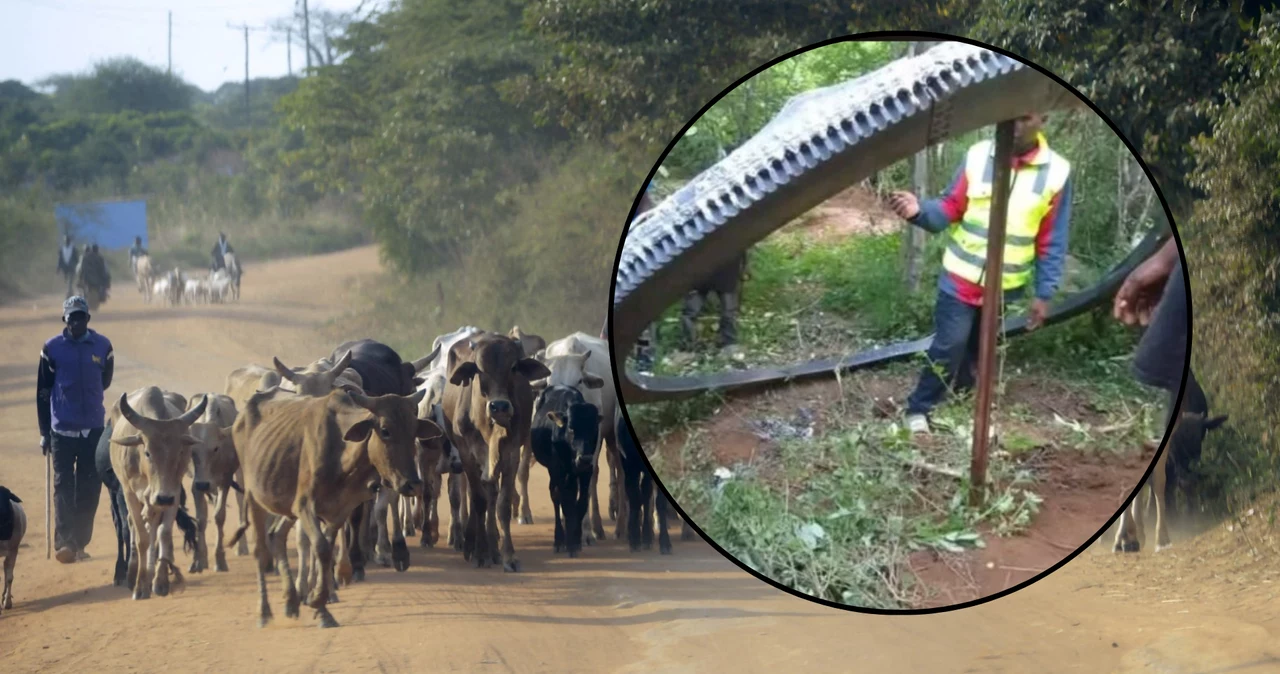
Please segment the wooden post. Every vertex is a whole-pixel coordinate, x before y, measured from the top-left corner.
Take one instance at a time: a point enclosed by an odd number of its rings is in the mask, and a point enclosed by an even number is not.
[[[974,426],[974,440],[970,476],[970,505],[977,507],[982,505],[985,498],[991,405],[996,374],[996,342],[1003,301],[1002,282],[1003,255],[1007,221],[1014,136],[1014,120],[1002,122],[997,126],[994,151],[993,194],[987,234],[988,239],[984,278],[984,294],[980,323],[977,398]]]

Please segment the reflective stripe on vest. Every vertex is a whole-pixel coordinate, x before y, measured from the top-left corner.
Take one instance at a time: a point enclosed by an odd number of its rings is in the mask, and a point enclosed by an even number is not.
[[[1005,291],[1021,287],[1029,282],[1036,256],[1036,240],[1042,220],[1049,210],[1053,199],[1062,189],[1070,173],[1070,163],[1047,146],[1041,133],[1038,137],[1039,150],[1032,162],[1012,172],[1012,187],[1010,192],[1002,273],[1002,286]],[[962,221],[954,228],[943,259],[944,269],[974,283],[983,284],[994,171],[994,142],[982,141],[969,148],[965,163],[968,205]]]

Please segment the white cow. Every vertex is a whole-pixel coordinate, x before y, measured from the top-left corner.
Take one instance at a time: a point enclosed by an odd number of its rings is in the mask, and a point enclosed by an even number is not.
[[[605,449],[610,473],[610,492],[617,505],[616,534],[620,539],[625,533],[623,499],[618,483],[620,463],[617,459],[617,441],[613,423],[616,400],[608,345],[605,340],[579,331],[551,343],[537,357],[553,372],[550,377],[532,383],[536,392],[549,385],[562,385],[576,387],[582,394],[585,402],[597,406],[600,414],[600,438]],[[584,543],[590,544],[605,537],[598,502],[597,490],[600,452],[597,448],[591,481],[590,522],[583,521]],[[518,478],[521,505],[520,522],[527,523],[533,521],[528,499],[528,475],[533,459],[531,448],[526,447],[522,452]]]
[[[457,448],[447,441],[446,437],[440,462],[432,466],[423,455],[422,476],[426,497],[421,505],[422,527],[421,546],[433,546],[438,538],[438,501],[443,483],[442,476],[445,471],[449,471],[448,487],[451,510],[451,525],[447,543],[461,550],[461,524],[467,517],[467,483],[464,475],[452,469],[461,467],[461,459]],[[432,350],[438,355],[421,375],[423,382],[417,388],[428,392],[419,405],[419,417],[433,420],[438,424],[445,423],[441,404],[448,374],[446,370],[449,352],[457,342],[483,333],[483,329],[473,326],[464,326],[434,339]],[[420,509],[411,502],[404,504],[411,515],[416,516]]]

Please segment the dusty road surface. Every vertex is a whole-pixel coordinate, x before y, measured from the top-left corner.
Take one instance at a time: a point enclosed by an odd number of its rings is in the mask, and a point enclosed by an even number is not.
[[[31,517],[28,542],[17,565],[14,608],[0,616],[0,672],[131,672],[190,671],[257,672],[437,671],[462,672],[1059,672],[1280,672],[1280,604],[1273,560],[1214,567],[1176,549],[1166,559],[1116,558],[1093,550],[1045,581],[1009,597],[967,610],[931,616],[874,616],[835,611],[788,596],[742,572],[703,542],[676,543],[675,555],[634,554],[612,539],[571,560],[553,555],[545,471],[535,470],[531,488],[538,525],[515,527],[524,572],[473,569],[451,550],[413,548],[412,567],[403,573],[373,568],[366,581],[344,589],[332,612],[343,627],[321,631],[306,610],[297,622],[282,617],[278,579],[268,578],[277,620],[265,630],[255,626],[255,578],[249,558],[229,555],[230,573],[188,574],[184,593],[136,602],[109,582],[116,548],[105,499],[99,507],[90,561],[65,566],[44,559],[43,474],[34,406],[35,370],[41,341],[59,331],[59,296],[0,308],[0,482],[23,497]],[[288,364],[305,364],[337,343],[320,337],[317,326],[352,301],[351,287],[380,273],[374,249],[250,266],[239,305],[171,309],[146,305],[124,282],[91,323],[116,344],[117,375],[108,397],[151,383],[189,394],[221,390],[226,372],[247,362],[267,363],[277,354]],[[1212,592],[1180,584],[1179,563],[1196,568],[1195,582],[1212,584]],[[349,326],[345,337],[367,336],[359,326]]]

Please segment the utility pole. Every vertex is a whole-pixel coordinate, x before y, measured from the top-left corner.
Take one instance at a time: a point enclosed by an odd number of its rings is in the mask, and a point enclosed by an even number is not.
[[[228,23],[228,27],[234,29],[242,29],[245,43],[245,117],[246,127],[251,128],[250,101],[249,66],[249,27],[247,23],[239,26]]]
[[[291,54],[291,44],[292,28],[291,26],[287,28],[287,71],[289,76],[292,77]]]
[[[168,74],[172,76],[172,11],[168,11]]]
[[[250,129],[252,126],[250,108],[250,93],[249,70],[249,40],[248,42],[249,30],[247,23],[244,26],[245,52],[245,112],[246,124]]]
[[[304,33],[306,56],[306,62],[307,74],[310,74],[311,64],[311,46],[309,24],[308,1],[302,0],[303,10]]]

